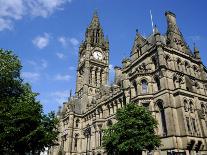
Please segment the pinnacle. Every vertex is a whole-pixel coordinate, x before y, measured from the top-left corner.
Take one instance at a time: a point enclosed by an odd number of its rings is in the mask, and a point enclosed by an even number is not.
[[[154,34],[159,34],[159,31],[156,25],[155,24],[153,31],[154,29]]]
[[[93,17],[91,22],[90,27],[95,28],[100,26],[99,18],[98,13],[98,12],[96,9],[93,14]]]

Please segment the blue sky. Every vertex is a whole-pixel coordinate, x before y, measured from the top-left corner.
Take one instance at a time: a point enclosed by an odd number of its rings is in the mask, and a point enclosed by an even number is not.
[[[76,70],[79,44],[84,38],[85,31],[91,20],[94,10],[98,10],[99,17],[106,37],[108,36],[110,44],[110,64],[111,68],[116,65],[121,65],[122,58],[128,56],[132,47],[135,34],[137,28],[143,36],[148,36],[152,31],[150,17],[150,8],[152,11],[154,22],[157,26],[163,35],[166,31],[166,22],[164,14],[168,9],[177,15],[177,22],[189,46],[193,49],[193,43],[195,42],[200,51],[203,62],[207,66],[207,56],[206,52],[207,48],[207,22],[206,18],[207,12],[207,1],[203,0],[189,1],[191,0],[147,0],[143,1],[139,0],[53,0],[0,0],[0,48],[13,50],[20,58],[23,66],[22,73],[23,78],[32,85],[34,91],[40,93],[38,98],[42,104],[46,113],[52,110],[56,111],[63,101],[66,101],[71,88],[75,92]],[[111,70],[110,75],[113,76],[113,70]]]

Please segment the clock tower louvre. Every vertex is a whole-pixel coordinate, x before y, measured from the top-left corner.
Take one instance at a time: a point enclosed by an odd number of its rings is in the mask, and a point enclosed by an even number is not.
[[[92,96],[94,96],[101,86],[106,85],[108,81],[109,63],[109,44],[108,40],[104,36],[103,30],[100,24],[99,18],[97,12],[95,12],[93,16],[92,20],[90,24],[86,30],[85,37],[85,39],[81,44],[79,48],[79,56],[77,72],[76,91],[76,95],[80,97],[80,98],[84,98],[86,97],[89,101],[92,100]]]

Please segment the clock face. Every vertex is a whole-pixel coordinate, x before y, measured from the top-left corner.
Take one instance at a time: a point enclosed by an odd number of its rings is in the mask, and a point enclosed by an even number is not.
[[[103,58],[103,56],[101,52],[97,51],[96,50],[93,54],[93,56],[95,59],[102,60]]]

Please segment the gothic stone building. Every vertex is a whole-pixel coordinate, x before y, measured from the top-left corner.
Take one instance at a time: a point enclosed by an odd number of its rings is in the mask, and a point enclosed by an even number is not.
[[[199,51],[195,46],[193,53],[186,43],[182,34],[176,22],[176,16],[171,12],[165,12],[167,23],[167,32],[162,36],[155,25],[152,35],[146,38],[142,36],[137,32],[131,52],[130,57],[123,59],[121,67],[115,67],[115,79],[113,85],[107,85],[109,74],[109,42],[105,37],[96,12],[85,34],[85,41],[81,43],[79,50],[79,57],[77,71],[76,94],[70,97],[68,102],[64,103],[62,108],[58,114],[60,121],[59,130],[60,128],[59,145],[51,148],[48,154],[57,155],[60,151],[67,155],[83,155],[87,154],[94,155],[102,155],[107,154],[102,146],[102,129],[115,122],[115,114],[118,108],[121,108],[130,102],[146,107],[158,121],[159,125],[156,130],[156,134],[160,135],[162,144],[158,149],[151,152],[156,155],[179,154],[196,154],[207,155],[207,69],[203,64],[200,57]],[[147,154],[148,150],[143,150],[143,154]]]

